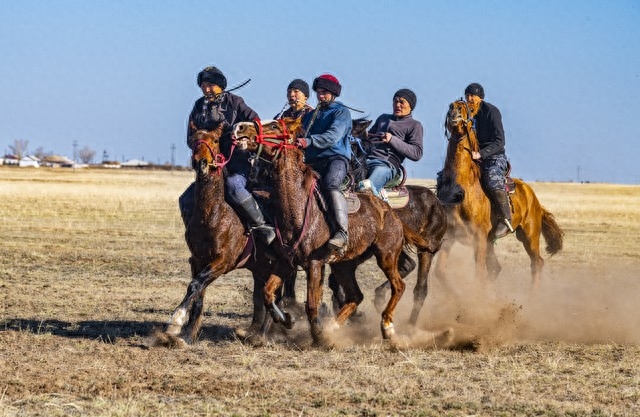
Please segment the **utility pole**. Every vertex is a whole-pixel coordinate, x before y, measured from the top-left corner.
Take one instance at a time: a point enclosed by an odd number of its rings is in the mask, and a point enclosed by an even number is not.
[[[171,150],[171,172],[173,172],[173,170],[175,163],[175,150],[176,148],[175,144],[172,144],[170,148]]]
[[[78,144],[76,140],[74,140],[73,143],[73,160],[74,164],[77,163],[77,150]]]
[[[577,182],[580,183],[580,167],[578,164],[577,169]]]

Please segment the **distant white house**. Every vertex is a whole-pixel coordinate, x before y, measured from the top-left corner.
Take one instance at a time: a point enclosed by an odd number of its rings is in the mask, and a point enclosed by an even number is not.
[[[149,165],[149,163],[145,161],[137,159],[134,159],[121,163],[122,168],[123,167],[144,167]]]
[[[49,155],[44,157],[43,157],[41,161],[41,165],[48,167],[60,167],[74,164],[72,160],[65,156],[55,155]]]

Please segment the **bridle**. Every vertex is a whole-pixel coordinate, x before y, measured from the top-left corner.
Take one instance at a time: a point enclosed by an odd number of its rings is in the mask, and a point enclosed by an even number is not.
[[[463,103],[466,109],[467,118],[465,119],[461,117],[459,111],[456,119],[450,119],[449,112],[447,115],[446,126],[447,124],[446,132],[446,136],[448,141],[455,141],[456,144],[458,144],[466,138],[467,142],[467,146],[463,145],[463,149],[467,150],[471,155],[472,151],[471,147],[472,145],[470,136],[473,131],[475,131],[475,120],[469,116],[471,113],[467,102],[461,99],[455,101],[455,103]],[[458,137],[454,138],[447,127],[453,124],[457,125],[457,124],[461,122],[464,124],[464,129],[465,133]]]
[[[291,138],[291,135],[286,126],[284,119],[279,119],[273,122],[277,121],[282,129],[282,134],[265,134],[260,118],[255,118],[253,121],[257,133],[254,141],[258,144],[258,148],[256,152],[256,158],[260,158],[264,147],[275,148],[275,152],[269,160],[262,158],[270,162],[272,162],[279,158],[282,152],[284,152],[288,149],[296,148],[296,145],[290,142]]]
[[[223,171],[221,169],[229,162],[230,158],[226,159],[224,155],[219,152],[215,152],[211,146],[207,141],[200,139],[194,144],[193,149],[194,154],[199,145],[204,145],[209,151],[212,157],[212,162],[208,163],[206,167],[210,167],[215,168],[211,171],[219,174]],[[232,146],[231,153],[233,153],[234,146]]]

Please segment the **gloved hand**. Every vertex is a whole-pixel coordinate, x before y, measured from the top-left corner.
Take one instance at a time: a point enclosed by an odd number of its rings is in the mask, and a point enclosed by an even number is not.
[[[295,142],[295,145],[299,148],[303,149],[307,148],[308,144],[306,138],[297,138]]]

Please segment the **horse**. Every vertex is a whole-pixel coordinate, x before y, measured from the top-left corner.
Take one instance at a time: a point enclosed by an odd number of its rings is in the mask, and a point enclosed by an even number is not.
[[[409,197],[408,203],[403,207],[393,209],[403,222],[422,237],[428,243],[427,247],[417,251],[418,265],[418,274],[416,284],[414,288],[414,302],[409,321],[412,326],[416,324],[423,305],[428,294],[428,277],[433,258],[440,248],[447,228],[447,221],[445,209],[433,191],[426,187],[414,185],[405,185]],[[368,137],[366,130],[372,121],[363,118],[353,120],[352,127],[352,135],[356,138],[352,143],[352,158],[350,162],[350,172],[354,185],[365,179],[367,174],[366,165],[366,159],[372,144]],[[404,251],[401,255],[400,264],[404,266],[400,271],[404,279],[416,265]],[[376,304],[381,303],[389,284],[386,282],[376,289]],[[406,267],[408,262],[410,266]]]
[[[198,130],[190,139],[189,147],[193,150],[192,165],[196,172],[195,187],[195,208],[192,216],[186,225],[185,238],[191,254],[189,261],[191,265],[192,279],[187,288],[185,297],[173,313],[163,334],[170,340],[164,342],[171,345],[182,345],[194,342],[198,334],[201,324],[203,301],[206,289],[215,279],[235,269],[243,267],[252,271],[254,281],[253,298],[254,310],[250,330],[257,332],[268,323],[262,298],[263,287],[272,271],[278,269],[282,275],[291,274],[293,268],[281,263],[271,261],[265,254],[264,244],[255,241],[251,235],[246,232],[245,224],[230,205],[225,201],[223,171],[227,160],[220,151],[220,139],[226,127],[222,122],[214,131]]]
[[[314,345],[330,345],[318,317],[322,291],[322,268],[327,263],[332,264],[332,270],[345,292],[345,303],[332,319],[328,329],[332,330],[342,326],[364,298],[355,279],[355,268],[373,254],[391,286],[391,296],[382,313],[381,328],[383,338],[393,340],[395,336],[393,317],[396,306],[404,292],[405,285],[398,271],[398,260],[404,244],[410,244],[422,248],[429,245],[421,237],[406,227],[395,213],[380,199],[365,193],[359,195],[360,207],[357,212],[349,215],[349,242],[347,248],[340,252],[331,251],[325,246],[330,237],[330,229],[322,207],[315,195],[317,175],[303,160],[303,153],[294,143],[301,131],[301,121],[297,119],[273,120],[235,123],[232,134],[234,141],[273,163],[273,198],[275,223],[281,252],[294,264],[302,266],[307,273],[307,299],[306,312]],[[264,296],[265,306],[277,318],[277,306],[274,313],[274,294],[283,282],[277,274],[272,274],[265,285]]]
[[[498,221],[492,211],[491,203],[482,186],[480,166],[471,158],[472,151],[479,151],[479,145],[473,126],[473,118],[477,109],[470,109],[464,100],[460,99],[450,104],[445,123],[448,140],[447,151],[443,169],[437,185],[437,195],[447,208],[449,226],[436,265],[436,275],[443,276],[449,252],[454,242],[458,241],[473,247],[475,258],[475,274],[483,284],[489,279],[494,280],[501,270],[490,234]],[[555,220],[554,216],[541,205],[531,187],[522,180],[514,179],[515,191],[510,194],[510,204],[512,208],[512,225],[515,230],[515,236],[522,244],[530,258],[530,265],[532,280],[531,288],[534,292],[539,288],[544,261],[540,254],[540,239],[541,233],[547,243],[546,252],[551,256],[562,250],[564,233]]]

